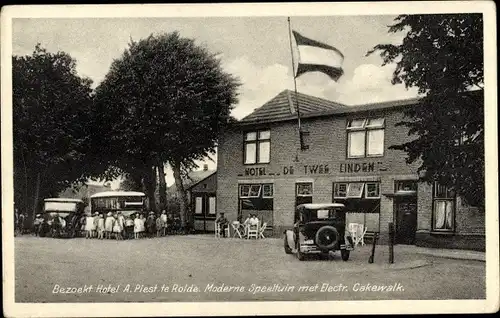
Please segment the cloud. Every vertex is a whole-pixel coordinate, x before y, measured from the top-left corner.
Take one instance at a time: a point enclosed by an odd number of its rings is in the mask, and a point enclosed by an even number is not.
[[[299,92],[349,105],[354,105],[409,98],[417,96],[417,89],[408,90],[402,85],[392,85],[391,80],[395,65],[380,66],[372,64],[361,64],[352,71],[352,77],[347,79],[343,78],[338,82],[332,81],[327,75],[317,72],[303,74],[297,80],[297,87]],[[285,89],[294,89],[291,68],[278,63],[266,66],[255,65],[246,55],[222,64],[226,71],[239,77],[242,83],[240,90],[239,103],[233,111],[233,116],[239,119],[244,117],[271,99]]]
[[[345,104],[354,105],[410,98],[417,96],[417,90],[413,89],[407,90],[403,84],[394,85],[391,83],[392,75],[395,69],[395,65],[378,66],[373,64],[363,64],[356,67],[351,78],[341,84],[339,88],[339,92],[338,101]]]

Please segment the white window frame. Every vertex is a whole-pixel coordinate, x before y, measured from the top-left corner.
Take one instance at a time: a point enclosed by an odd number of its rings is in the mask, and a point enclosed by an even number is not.
[[[365,183],[363,182],[351,182],[353,183],[349,183],[347,190],[347,194],[346,192],[347,198],[362,198],[365,188]],[[351,195],[349,194],[351,187],[354,184],[361,184],[361,190],[359,194],[355,195]]]
[[[248,198],[250,193],[250,186],[252,185],[248,184],[240,184],[239,187],[239,197],[242,198]],[[244,187],[248,187],[248,190],[246,195],[242,195],[242,188]]]
[[[297,182],[296,185],[296,196],[299,197],[312,197],[314,192],[314,189],[313,182]],[[311,186],[311,193],[309,194],[299,194],[299,185],[304,185],[302,184],[307,184]]]
[[[349,183],[345,182],[338,182],[334,183],[334,200],[335,198],[339,199],[343,199],[347,198],[347,193],[349,185]],[[336,188],[341,185],[345,185],[346,187],[345,196],[339,196],[335,194],[338,194],[338,191],[336,191]]]
[[[261,129],[263,130],[248,131],[244,132],[243,139],[244,146],[243,153],[243,162],[245,165],[260,164],[266,164],[270,163],[271,157],[271,129]],[[269,152],[267,161],[260,161],[260,143],[269,143]],[[247,156],[247,144],[255,144],[255,154],[251,162],[246,162]],[[247,140],[247,135],[252,133],[256,133],[255,139],[251,140]],[[269,138],[261,138],[261,134],[265,132],[269,132]]]
[[[262,187],[262,198],[273,198],[274,196],[274,185],[271,183],[266,183],[268,184],[263,184]],[[271,194],[272,194],[271,196],[267,196],[265,195],[266,191],[264,189],[266,186],[271,188]]]
[[[346,131],[347,131],[346,142],[347,142],[346,153],[347,158],[366,158],[383,157],[385,152],[385,117],[374,117],[372,118],[356,118],[347,120]],[[382,130],[384,135],[383,139],[384,145],[382,148],[382,154],[368,154],[369,144],[368,131]],[[351,138],[349,137],[350,133],[354,133],[355,132],[364,132],[364,148],[363,155],[355,156],[350,155]],[[382,123],[377,125],[370,125],[368,124],[370,120],[376,120],[378,119],[382,120]],[[353,121],[359,121],[361,120],[363,121],[362,125],[353,127],[352,124]]]
[[[259,198],[260,196],[260,194],[262,190],[262,185],[260,184],[251,184],[250,186],[249,195],[248,193],[248,198]],[[258,191],[256,195],[252,195],[251,192],[252,194],[252,187],[258,187],[259,190]]]
[[[380,199],[380,183],[378,182],[366,182],[365,184],[365,188],[364,190],[365,194],[365,198],[370,199]],[[376,196],[369,196],[368,191],[368,185],[375,185],[377,188],[378,195]]]
[[[457,205],[456,204],[456,196],[454,192],[452,195],[448,195],[450,191],[446,185],[441,185],[437,182],[434,182],[433,187],[433,191],[432,214],[432,232],[442,232],[451,233],[455,231],[455,222]],[[435,227],[436,221],[436,202],[449,202],[452,206],[451,228],[439,229]],[[438,187],[445,187],[445,196],[438,196]]]

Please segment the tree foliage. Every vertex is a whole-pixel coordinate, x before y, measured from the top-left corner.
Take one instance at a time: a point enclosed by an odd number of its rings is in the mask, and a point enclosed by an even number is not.
[[[67,187],[86,178],[92,162],[88,160],[89,134],[88,125],[92,99],[91,80],[77,75],[76,62],[71,56],[63,52],[52,53],[48,52],[38,44],[30,56],[12,56],[13,78],[13,145],[15,201],[25,212],[34,213],[42,198],[55,195]]]
[[[194,166],[194,161],[204,158],[215,151],[219,128],[227,124],[232,107],[236,103],[238,82],[233,76],[224,72],[218,58],[204,48],[196,45],[192,39],[183,38],[175,32],[145,38],[138,41],[131,41],[121,57],[115,60],[104,80],[96,89],[96,103],[94,116],[98,127],[103,127],[98,147],[100,153],[108,158],[107,162],[127,172],[142,171],[144,176],[148,176],[146,184],[156,180],[153,167],[157,167],[169,162],[173,168],[175,177]],[[149,188],[148,195],[153,198],[154,189]],[[183,192],[182,184],[178,184],[177,189]],[[180,216],[185,215],[186,206]],[[176,178],[176,184],[182,178]],[[181,197],[186,198],[184,192]]]
[[[405,32],[405,36],[401,44],[379,44],[366,54],[379,52],[384,64],[397,63],[392,80],[393,84],[403,83],[408,87],[417,87],[420,93],[424,96],[419,104],[406,112],[406,119],[398,125],[409,127],[409,134],[417,137],[413,140],[390,148],[403,150],[408,154],[407,162],[411,163],[420,160],[419,172],[422,180],[429,182],[436,181],[452,187],[472,205],[484,205],[484,142],[483,41],[483,22],[481,14],[436,14],[432,15],[399,15],[389,29],[389,33]]]

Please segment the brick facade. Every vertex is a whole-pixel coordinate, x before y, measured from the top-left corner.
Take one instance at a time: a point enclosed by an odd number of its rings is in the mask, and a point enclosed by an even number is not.
[[[313,182],[313,203],[333,201],[333,182],[380,182],[380,212],[374,226],[378,223],[382,244],[388,241],[388,222],[395,222],[394,195],[394,185],[396,180],[418,180],[417,169],[418,163],[408,165],[405,161],[406,153],[388,148],[393,145],[407,141],[409,137],[406,129],[395,124],[403,119],[403,107],[389,107],[370,110],[362,107],[360,112],[350,112],[311,118],[303,118],[302,123],[304,130],[309,131],[308,142],[309,150],[301,151],[296,120],[276,122],[267,124],[237,124],[221,134],[218,147],[217,188],[217,212],[224,212],[230,221],[238,219],[239,203],[239,184],[264,183],[274,183],[272,220],[273,236],[280,236],[283,230],[292,226],[296,198],[296,182]],[[484,248],[484,212],[465,206],[458,197],[456,204],[455,231],[451,234],[432,234],[432,185],[419,183],[416,195],[417,213],[416,245],[444,245],[438,242],[449,242],[450,238],[465,237],[475,237],[480,243],[461,247],[479,249]],[[349,119],[385,117],[384,144],[384,153],[382,157],[347,159],[347,139],[346,124]],[[271,134],[270,160],[268,164],[244,165],[244,132],[258,129],[269,129]],[[347,166],[352,165],[352,172]]]

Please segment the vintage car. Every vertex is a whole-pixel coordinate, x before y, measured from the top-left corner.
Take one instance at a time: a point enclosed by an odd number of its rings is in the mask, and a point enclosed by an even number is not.
[[[84,213],[84,203],[81,199],[59,198],[49,198],[44,200],[44,210],[43,214],[44,220],[39,229],[39,236],[44,237],[44,236],[59,237],[67,237],[71,238],[77,236],[78,232],[78,221]]]
[[[285,254],[296,254],[297,258],[302,261],[309,254],[329,255],[331,253],[340,250],[341,256],[344,261],[349,260],[350,251],[354,249],[353,241],[346,229],[346,224],[344,208],[344,204],[334,203],[311,203],[307,204],[302,204],[296,207],[295,216],[295,223],[292,230],[285,230],[284,244]]]

